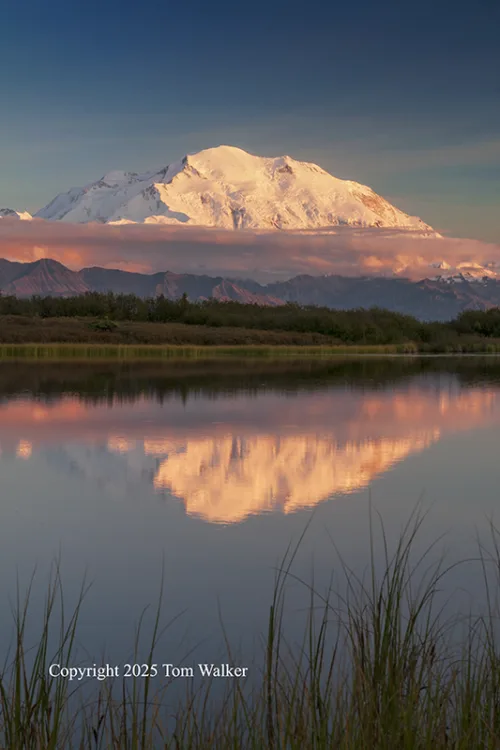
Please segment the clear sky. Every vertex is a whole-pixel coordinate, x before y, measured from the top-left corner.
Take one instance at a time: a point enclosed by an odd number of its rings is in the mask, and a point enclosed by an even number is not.
[[[246,5],[227,0],[142,0],[88,0],[84,3],[58,0],[3,0],[0,28],[0,69],[2,73],[0,116],[0,206],[36,211],[61,191],[95,180],[111,169],[144,170],[164,165],[186,153],[227,142],[261,155],[288,155],[316,162],[335,175],[364,182],[408,212],[419,215],[436,228],[463,237],[500,242],[500,87],[500,3],[496,0],[421,0],[417,3],[365,0],[338,3],[333,0],[256,0]]]

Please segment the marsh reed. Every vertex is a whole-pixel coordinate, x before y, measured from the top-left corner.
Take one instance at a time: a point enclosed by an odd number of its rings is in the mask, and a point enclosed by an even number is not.
[[[60,572],[58,566],[51,581],[37,645],[32,650],[26,640],[26,621],[30,600],[18,598],[15,621],[15,644],[0,673],[0,747],[19,750],[80,749],[153,750],[159,748],[182,750],[286,750],[472,750],[500,748],[500,654],[496,624],[498,617],[497,591],[500,571],[500,534],[492,523],[489,551],[478,541],[478,554],[474,561],[483,570],[485,611],[481,614],[463,613],[455,619],[446,618],[438,594],[453,564],[447,567],[441,557],[434,561],[435,543],[419,556],[414,546],[426,514],[413,513],[392,552],[382,524],[381,549],[376,548],[373,515],[370,519],[369,571],[361,577],[335,552],[345,586],[343,592],[318,593],[313,582],[300,581],[308,590],[310,605],[301,643],[288,641],[285,605],[289,580],[296,578],[292,568],[299,544],[288,549],[277,572],[262,653],[256,655],[248,681],[227,680],[223,692],[214,690],[214,680],[189,683],[175,706],[169,699],[171,687],[168,681],[156,689],[150,679],[106,680],[81,701],[69,682],[49,676],[48,664],[72,665],[79,615],[87,590],[83,587],[77,605],[68,616],[65,611]],[[146,660],[151,665],[161,634],[162,601],[158,602]],[[140,652],[142,617],[136,631],[135,652]],[[231,646],[226,639],[227,661],[232,661]],[[54,652],[49,648],[55,631],[58,635]]]

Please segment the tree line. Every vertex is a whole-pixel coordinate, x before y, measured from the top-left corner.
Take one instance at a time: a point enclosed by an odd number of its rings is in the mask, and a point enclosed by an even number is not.
[[[36,318],[88,318],[98,322],[102,330],[106,329],[107,321],[113,328],[122,321],[162,323],[183,323],[189,325],[239,328],[324,334],[346,344],[398,344],[408,342],[428,344],[435,342],[441,344],[462,337],[500,338],[500,308],[493,308],[486,311],[470,310],[463,312],[454,320],[447,322],[422,322],[413,317],[380,308],[342,310],[292,303],[274,307],[211,299],[199,302],[190,301],[186,294],[174,301],[163,296],[143,298],[130,294],[88,292],[79,296],[61,297],[36,295],[28,298],[0,295],[0,315]]]

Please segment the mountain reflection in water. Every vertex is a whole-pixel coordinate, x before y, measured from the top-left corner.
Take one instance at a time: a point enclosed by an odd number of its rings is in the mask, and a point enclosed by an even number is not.
[[[78,395],[65,394],[46,400],[34,395],[15,395],[0,403],[0,444],[3,460],[44,461],[71,475],[77,480],[92,481],[116,495],[134,492],[141,503],[146,491],[174,495],[184,503],[186,513],[212,523],[238,523],[252,515],[275,511],[288,514],[311,507],[335,495],[344,495],[369,486],[371,482],[405,459],[432,446],[446,434],[485,427],[499,422],[497,390],[490,386],[463,386],[452,374],[436,377],[414,377],[386,388],[356,390],[342,383],[289,394],[266,390],[225,394],[210,398],[199,394],[188,401],[173,393],[160,402],[141,393],[137,398],[92,403]]]

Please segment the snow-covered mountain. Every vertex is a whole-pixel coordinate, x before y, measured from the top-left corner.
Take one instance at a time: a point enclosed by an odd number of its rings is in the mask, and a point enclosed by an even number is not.
[[[109,172],[97,181],[82,188],[74,188],[58,196],[36,214],[37,218],[78,223],[97,222],[114,224],[135,223],[185,224],[229,229],[276,230],[314,230],[334,226],[383,227],[432,231],[421,219],[405,214],[369,188],[356,182],[336,178],[315,164],[297,161],[288,156],[269,158],[254,156],[236,147],[220,146],[193,154],[159,170],[141,174],[118,171]]]
[[[33,218],[30,213],[26,212],[19,212],[9,208],[0,208],[0,219],[5,218],[21,220],[30,220]]]
[[[466,282],[471,283],[480,282],[484,283],[490,279],[499,279],[499,273],[498,266],[493,267],[492,265],[484,266],[474,262],[463,263],[459,263],[454,267],[450,266],[445,260],[430,266],[438,269],[442,272],[430,279],[448,283],[461,283]]]

